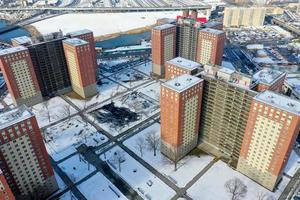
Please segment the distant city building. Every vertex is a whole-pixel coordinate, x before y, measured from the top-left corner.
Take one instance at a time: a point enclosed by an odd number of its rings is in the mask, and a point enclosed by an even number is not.
[[[224,31],[214,29],[206,28],[199,31],[198,36],[197,52],[196,61],[202,64],[212,64],[221,65],[224,51],[224,48],[226,36]]]
[[[176,26],[171,24],[166,24],[158,26],[157,26],[152,29],[151,37],[152,43],[152,74],[160,77],[164,77],[165,73],[165,62],[175,57],[176,53]]]
[[[43,100],[40,89],[29,54],[28,49],[22,46],[17,46],[19,47],[14,47],[2,50],[0,50],[0,68],[3,73],[8,90],[11,95],[15,105],[19,105],[23,104],[32,105],[42,102]]]
[[[33,195],[39,199],[46,199],[44,198],[58,189],[58,188],[54,174],[43,140],[42,136],[35,117],[31,112],[30,109],[25,106],[21,106],[21,107],[11,110],[0,115],[0,166],[6,179],[8,184],[16,197],[20,199],[27,199],[23,196]]]
[[[63,41],[63,45],[65,54],[67,61],[70,77],[71,81],[72,89],[83,98],[87,98],[97,94],[96,83],[96,70],[94,64],[94,59],[93,55],[94,49],[91,49],[91,45],[87,42],[81,39],[71,38],[72,39],[67,39]]]
[[[180,57],[176,57],[176,58],[166,62],[165,67],[166,68],[165,77],[166,80],[172,79],[179,76],[183,74],[187,74],[194,75],[200,72],[200,68],[203,66],[200,64],[190,60],[185,59]]]
[[[195,61],[196,59],[197,43],[198,31],[198,27],[196,26],[200,26],[201,23],[197,23],[195,19],[193,18],[179,18],[177,22],[177,37],[176,41],[177,43],[176,56],[185,58],[186,59]]]
[[[231,27],[250,26],[263,26],[265,18],[266,10],[266,8],[262,7],[226,7],[224,11],[224,16],[223,23],[224,27],[228,28]]]
[[[296,74],[297,75],[290,75],[286,77],[284,84],[283,90],[285,94],[293,98],[300,100],[300,75]]]
[[[32,41],[30,37],[26,36],[20,36],[22,37],[18,37],[11,39],[11,41],[13,46],[26,46],[24,47],[31,45],[32,45]]]
[[[28,46],[29,51],[32,61],[34,68],[43,96],[53,96],[59,94],[63,94],[67,92],[71,91],[71,87],[66,60],[65,56],[62,42],[64,38],[61,32],[56,32],[50,34],[41,36],[37,38],[32,38],[32,45]]]
[[[0,171],[0,199],[3,200],[15,200],[15,198],[8,184],[7,183],[7,182],[1,170]]]
[[[176,162],[197,146],[198,140],[200,113],[202,94],[202,88],[203,80],[190,75],[184,74],[172,80],[167,81],[161,85],[161,100],[160,98],[161,106],[161,152],[172,160]]]
[[[253,79],[252,80],[254,84],[255,85],[253,89],[260,92],[261,91],[269,90],[281,92],[283,88],[284,82],[286,75],[286,73],[277,70],[267,69],[262,69],[253,75]]]
[[[210,21],[204,24],[205,28],[217,29],[218,30],[223,30],[223,23],[214,21]]]
[[[210,153],[217,156],[221,156],[228,159],[232,166],[236,167],[241,147],[245,129],[249,113],[251,101],[257,93],[249,89],[251,82],[251,77],[226,68],[221,68],[220,66],[206,65],[205,64],[204,69],[201,73],[201,78],[204,79],[203,93],[201,110],[200,133],[199,135],[201,148]]]
[[[71,32],[66,34],[67,37],[76,38],[84,40],[88,42],[90,46],[90,50],[92,55],[93,63],[95,70],[96,73],[98,70],[96,57],[95,42],[94,36],[92,31],[87,29],[84,29],[82,30]]]
[[[300,129],[300,102],[289,98],[289,97],[269,91],[264,91],[256,96],[251,104],[250,112],[244,137],[237,169],[242,173],[272,191],[280,181],[286,164],[289,158],[292,149],[294,145]]]

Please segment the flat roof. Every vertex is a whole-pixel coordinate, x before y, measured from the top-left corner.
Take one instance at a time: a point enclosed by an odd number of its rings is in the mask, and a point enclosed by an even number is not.
[[[30,118],[33,116],[34,116],[28,107],[24,105],[21,106],[16,108],[9,111],[5,112],[1,114],[0,115],[0,130],[17,123],[29,118]]]
[[[175,91],[179,93],[182,92],[191,87],[204,80],[197,77],[187,74],[183,74],[183,75],[176,77],[175,78],[164,83],[163,82],[163,86],[164,86]]]
[[[232,74],[236,72],[237,71],[224,67],[221,68],[221,70],[220,68],[218,72],[222,72],[228,74]]]
[[[206,29],[201,29],[200,32],[210,33],[220,35],[220,34],[224,34],[224,31],[210,28],[204,28]]]
[[[174,27],[176,26],[172,24],[164,24],[162,25],[156,26],[152,29],[161,30],[169,28]]]
[[[201,67],[201,64],[198,63],[181,57],[177,57],[173,59],[166,62],[169,64],[175,65],[186,69],[191,70]]]
[[[297,115],[300,115],[300,101],[296,100],[284,95],[276,93],[272,91],[267,90],[265,91],[260,93],[254,97],[254,99],[261,102],[272,106],[286,111]]]
[[[213,27],[217,25],[223,25],[223,23],[221,22],[214,21],[210,21],[204,24],[205,26],[205,27],[209,28]]]
[[[277,80],[282,77],[285,76],[285,73],[277,70],[269,69],[262,69],[253,75],[253,81],[265,84],[270,85]]]
[[[22,36],[20,37],[12,38],[12,41],[16,41],[18,44],[31,43],[32,43],[32,41],[30,37],[26,36]]]
[[[66,43],[70,44],[74,46],[78,46],[87,44],[89,43],[81,39],[75,38],[70,38],[68,39],[63,40],[64,43]]]
[[[79,35],[90,33],[92,33],[92,31],[88,29],[84,29],[80,30],[67,33],[66,35],[71,35],[69,36],[75,37]]]
[[[0,56],[1,56],[9,54],[18,52],[22,51],[27,50],[27,48],[23,46],[15,46],[17,47],[13,47],[0,50]]]

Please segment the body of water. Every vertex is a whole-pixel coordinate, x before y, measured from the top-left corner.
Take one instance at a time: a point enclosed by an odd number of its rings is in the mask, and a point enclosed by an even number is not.
[[[3,33],[5,34],[0,34],[0,41],[9,42],[10,42],[12,38],[23,36],[30,36],[30,34],[26,29],[22,28],[18,28],[18,29],[13,30],[9,32]],[[9,25],[11,23],[8,21],[4,20],[0,20],[0,29],[5,27]]]

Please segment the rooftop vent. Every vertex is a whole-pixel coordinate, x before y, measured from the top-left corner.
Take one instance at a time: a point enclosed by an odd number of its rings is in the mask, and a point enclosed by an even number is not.
[[[295,107],[295,104],[290,102],[287,104],[289,107]]]
[[[179,87],[180,85],[181,84],[177,82],[176,81],[175,86]]]

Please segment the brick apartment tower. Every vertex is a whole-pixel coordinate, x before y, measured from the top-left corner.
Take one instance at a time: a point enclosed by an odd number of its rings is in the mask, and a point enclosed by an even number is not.
[[[200,64],[190,60],[185,59],[180,57],[177,57],[173,59],[166,62],[165,67],[165,79],[168,80],[172,79],[183,74],[188,74],[193,75],[197,74],[200,70],[201,66]]]
[[[205,64],[210,64],[221,65],[224,49],[225,39],[226,37],[224,31],[214,29],[207,28],[200,30],[198,33],[198,41],[197,50],[196,61],[204,65]]]
[[[97,71],[97,62],[96,58],[95,41],[94,36],[92,31],[87,29],[85,29],[81,30],[72,32],[66,34],[66,36],[72,38],[76,38],[81,39],[88,42],[90,46],[90,50],[92,55],[92,57],[94,64],[95,71]]]
[[[152,72],[154,76],[163,77],[164,77],[165,73],[165,62],[175,57],[176,53],[176,26],[171,24],[165,24],[163,25],[157,26],[153,28],[151,33],[152,47]]]
[[[66,58],[70,76],[71,81],[72,89],[83,98],[87,98],[97,94],[96,83],[96,73],[94,65],[93,50],[91,48],[89,43],[83,40],[76,38],[70,38],[72,39],[67,39],[63,41],[63,45]]]
[[[271,91],[264,91],[255,97],[251,104],[250,112],[240,154],[237,170],[272,191],[281,179],[285,166],[289,158],[290,154],[299,132],[300,128],[300,102],[298,101]]]
[[[2,173],[1,169],[0,171],[0,199],[3,200],[15,200],[15,198],[3,174]]]
[[[29,53],[27,48],[21,46],[17,46],[19,47],[14,47],[6,49],[0,51],[0,68],[3,73],[8,90],[11,95],[15,105],[19,105],[23,104],[32,105],[39,103],[43,101],[39,85],[33,67]]]
[[[30,109],[24,105],[4,113],[0,115],[0,166],[6,179],[8,184],[16,197],[20,199],[26,199],[25,197],[31,194],[38,196],[38,199],[46,199],[44,198],[58,189],[58,188],[54,174],[43,140],[42,136],[35,117],[31,112]]]
[[[161,89],[161,100],[160,98],[161,106],[161,152],[172,160],[176,162],[197,146],[198,138],[200,114],[203,80],[187,74],[185,74],[162,84]]]

